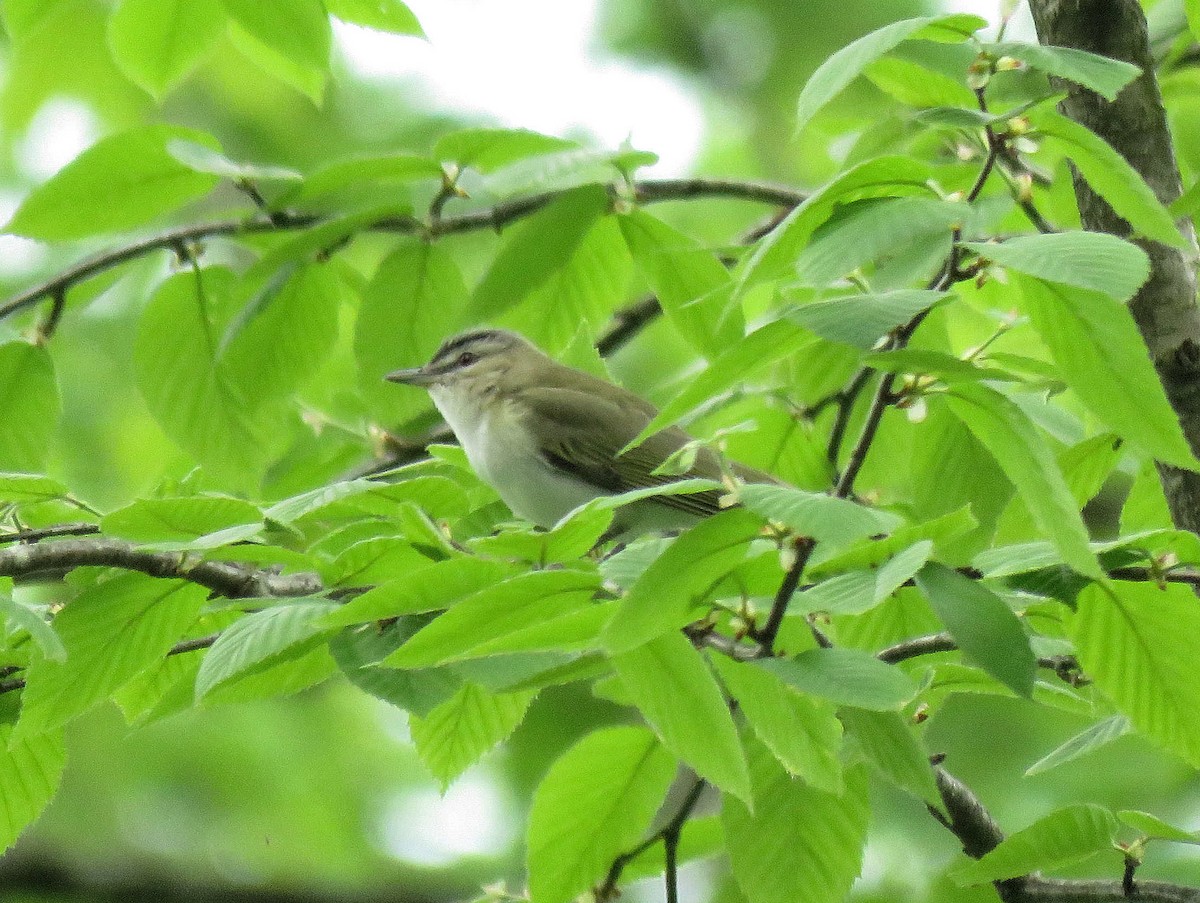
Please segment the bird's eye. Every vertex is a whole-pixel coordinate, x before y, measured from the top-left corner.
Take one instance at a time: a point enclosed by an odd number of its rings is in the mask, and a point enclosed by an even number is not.
[[[467,351],[460,354],[457,360],[458,366],[467,366],[478,360],[478,356],[472,352]]]

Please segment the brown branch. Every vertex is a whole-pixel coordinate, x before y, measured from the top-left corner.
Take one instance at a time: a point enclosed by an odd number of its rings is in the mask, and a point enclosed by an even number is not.
[[[63,297],[74,286],[112,268],[159,250],[177,251],[209,238],[292,231],[309,228],[331,221],[329,216],[290,212],[274,213],[175,228],[93,256],[47,280],[13,296],[0,305],[0,320],[48,298]],[[435,238],[483,229],[499,229],[540,209],[562,195],[564,191],[553,191],[502,202],[494,206],[425,223],[411,216],[394,215],[384,216],[362,227],[362,231],[386,232],[422,235]],[[634,185],[635,195],[645,204],[702,197],[724,197],[791,206],[803,201],[806,196],[792,189],[757,182],[722,179],[689,179],[685,180],[648,180]]]
[[[1038,876],[1025,876],[994,883],[1003,903],[1129,903],[1130,899],[1145,903],[1200,903],[1200,889],[1156,881],[1137,882],[1134,896],[1127,895],[1122,880],[1083,880],[1049,879]],[[931,814],[959,839],[965,853],[972,858],[979,859],[996,847],[1004,838],[1003,832],[979,799],[966,785],[938,765],[933,770],[946,814],[931,808]]]
[[[75,522],[53,525],[42,528],[19,530],[8,533],[0,533],[0,544],[19,543],[31,543],[54,537],[93,535],[100,532],[99,525],[85,522]]]
[[[80,566],[106,566],[141,572],[154,577],[183,579],[206,587],[227,598],[288,597],[315,594],[324,590],[324,585],[316,574],[281,575],[226,562],[202,560],[186,553],[146,551],[129,542],[108,538],[75,539],[19,545],[0,550],[0,576],[31,578],[47,574],[57,574]]]

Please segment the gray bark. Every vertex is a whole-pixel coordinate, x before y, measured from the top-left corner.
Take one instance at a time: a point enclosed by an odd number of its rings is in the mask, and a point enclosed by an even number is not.
[[[1057,80],[1056,88],[1069,92],[1061,112],[1107,140],[1138,172],[1165,205],[1181,194],[1181,184],[1159,87],[1155,78],[1144,13],[1136,0],[1029,0],[1041,43],[1085,50],[1138,65],[1144,73],[1111,102],[1080,86]],[[1136,241],[1151,257],[1151,277],[1130,303],[1130,309],[1147,344],[1159,376],[1194,453],[1200,453],[1200,311],[1196,304],[1196,282],[1191,258],[1195,257],[1195,236],[1190,222],[1183,227],[1191,242],[1190,254],[1147,240]],[[1200,474],[1160,465],[1159,472],[1174,522],[1179,527],[1200,533]],[[1074,186],[1084,228],[1129,237],[1129,225],[1076,174]]]

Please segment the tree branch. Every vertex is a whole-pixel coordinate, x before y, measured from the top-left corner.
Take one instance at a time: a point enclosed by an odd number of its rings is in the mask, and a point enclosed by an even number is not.
[[[1160,90],[1156,80],[1145,16],[1137,0],[1031,0],[1030,7],[1040,40],[1046,44],[1078,49],[1132,63],[1143,72],[1111,102],[1071,82],[1052,78],[1053,87],[1068,94],[1060,107],[1064,114],[1099,135],[1129,162],[1165,205],[1180,197],[1181,181]],[[1149,255],[1152,273],[1128,305],[1148,348],[1160,378],[1193,451],[1200,451],[1200,311],[1196,304],[1196,283],[1191,261],[1197,253],[1194,231],[1189,221],[1179,223],[1188,241],[1187,249],[1173,248],[1146,239],[1130,238]],[[1200,474],[1160,464],[1159,473],[1174,523],[1181,528],[1200,532]],[[1083,228],[1131,238],[1130,226],[1075,172],[1074,185]]]
[[[291,212],[277,212],[172,229],[90,257],[53,277],[11,297],[0,306],[0,320],[49,298],[61,298],[76,285],[117,266],[160,250],[178,251],[205,239],[307,229],[329,221],[328,216]],[[427,223],[410,216],[386,215],[364,226],[362,230],[422,235],[435,238],[483,229],[499,229],[542,208],[565,192],[553,191],[503,202],[494,206],[454,216],[440,217]],[[643,203],[716,196],[792,206],[803,201],[807,195],[789,188],[757,182],[722,179],[689,179],[685,180],[647,180],[634,185],[635,196]]]
[[[20,545],[0,550],[0,576],[30,578],[45,574],[53,574],[83,566],[116,567],[139,572],[155,577],[184,579],[206,587],[227,598],[292,597],[318,593],[326,589],[317,575],[308,573],[283,575],[226,562],[206,561],[184,552],[157,552],[143,550],[126,541],[108,538],[66,540]]]

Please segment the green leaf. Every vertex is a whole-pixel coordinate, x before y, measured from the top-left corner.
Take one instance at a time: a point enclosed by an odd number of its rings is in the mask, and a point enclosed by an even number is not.
[[[547,649],[573,650],[595,638],[601,625],[611,614],[611,607],[598,605],[592,601],[600,586],[598,575],[588,572],[561,570],[527,572],[480,591],[460,601],[421,630],[403,646],[384,661],[386,666],[401,668],[422,668],[457,660],[508,651]]]
[[[484,320],[496,317],[514,306],[542,284],[568,260],[590,229],[609,208],[608,192],[598,186],[584,186],[561,195],[537,213],[512,227],[510,235],[475,291],[471,306],[471,319]]]
[[[915,696],[917,687],[904,671],[885,663],[864,651],[846,648],[820,648],[807,650],[793,657],[757,660],[754,665],[771,673],[786,684],[806,693],[822,697],[840,705],[848,705],[875,711],[896,710]]]
[[[930,603],[964,655],[1018,694],[1027,698],[1031,697],[1037,666],[1037,661],[1020,621],[1004,600],[982,584],[938,563],[930,562],[916,576],[917,585]]]
[[[37,660],[28,669],[19,730],[23,737],[61,726],[111,694],[129,680],[162,658],[195,620],[209,591],[203,587],[180,580],[160,580],[133,573],[125,573],[87,589],[72,601],[54,618],[54,627],[67,651],[65,661]]]
[[[602,882],[616,858],[639,844],[661,802],[676,771],[675,761],[650,732],[638,727],[609,727],[590,733],[568,750],[551,767],[534,794],[526,839],[530,896],[538,903],[567,903]]]
[[[736,662],[724,656],[712,657],[713,665],[758,737],[771,751],[782,766],[792,775],[802,779],[813,788],[830,793],[842,793],[842,766],[839,757],[842,729],[833,705],[823,700],[810,698],[783,683],[775,675],[747,663]]]
[[[675,540],[645,571],[632,586],[604,633],[605,646],[614,653],[627,652],[654,638],[683,626],[695,617],[693,607],[702,602],[721,578],[747,559],[751,542],[761,531],[761,519],[747,511],[729,510],[707,518]]]
[[[178,161],[166,150],[169,140],[180,138],[216,148],[215,139],[204,133],[175,126],[147,125],[104,138],[83,153],[27,196],[5,229],[11,233],[48,241],[66,241],[140,226],[207,194],[218,181],[209,174],[198,173]]]
[[[417,18],[402,0],[325,0],[325,6],[329,13],[344,21],[381,31],[397,34],[425,37],[424,32]]]
[[[167,145],[168,152],[181,163],[197,172],[210,174],[232,181],[254,181],[265,180],[288,181],[300,181],[303,177],[299,172],[287,168],[267,165],[240,163],[209,147],[182,139],[171,139]]]
[[[22,342],[0,343],[0,409],[3,413],[4,428],[0,430],[0,469],[19,471],[40,471],[45,463],[61,412],[61,406],[53,363],[46,348]]]
[[[60,663],[66,659],[67,652],[66,648],[51,624],[49,624],[41,612],[29,605],[0,594],[0,623],[4,624],[4,636],[10,636],[16,630],[24,630],[36,644],[43,658]]]
[[[837,795],[818,790],[791,776],[760,748],[753,755],[754,808],[736,799],[725,799],[721,815],[729,851],[731,870],[748,903],[827,903],[845,898],[860,871],[870,812],[864,768],[847,769],[845,791]]]
[[[226,329],[220,343],[220,367],[242,387],[246,396],[257,401],[286,396],[310,381],[328,357],[336,339],[343,289],[336,270],[330,266],[314,263],[283,267],[278,272],[279,280],[257,295],[233,320]]]
[[[867,758],[885,778],[932,807],[941,810],[943,806],[927,751],[908,720],[898,712],[878,712],[847,706],[838,711],[848,733],[857,743]]]
[[[416,569],[425,567],[431,560],[405,538],[386,535],[372,537],[354,542],[340,552],[332,563],[322,570],[327,585],[334,586],[362,587],[385,582]]]
[[[255,0],[222,0],[229,16],[249,35],[264,46],[300,68],[322,72],[328,67],[332,35],[329,20],[321,0],[276,0],[271,4],[264,4]]]
[[[1060,77],[1084,86],[1112,101],[1124,87],[1137,78],[1141,72],[1140,68],[1130,63],[1072,48],[1040,45],[1035,43],[1002,42],[986,47],[989,53],[997,57],[1007,56],[1020,60],[1031,67],[1047,74]]]
[[[1083,861],[1104,850],[1111,849],[1117,829],[1116,819],[1109,810],[1093,804],[1080,804],[1063,808],[1039,820],[1028,827],[1009,836],[982,858],[959,867],[951,872],[951,877],[960,884],[973,884],[1025,875],[1035,871],[1063,868]]]
[[[454,696],[434,709],[425,717],[410,715],[409,723],[413,740],[421,760],[445,790],[451,782],[495,745],[507,738],[522,720],[534,693],[524,692],[494,694],[476,684],[466,682]]]
[[[344,630],[329,640],[329,650],[345,676],[358,688],[401,709],[423,717],[454,695],[462,687],[464,680],[448,668],[429,669],[418,671],[404,671],[382,667],[377,664],[412,634],[413,626],[405,618],[387,626],[370,624]]]
[[[1187,243],[1176,227],[1172,216],[1133,167],[1105,141],[1086,128],[1059,114],[1046,110],[1039,115],[1039,129],[1046,137],[1046,144],[1058,148],[1071,159],[1087,183],[1110,204],[1112,208],[1142,235],[1172,247],[1181,248]]]
[[[812,337],[785,320],[776,320],[756,329],[715,357],[706,369],[692,377],[681,391],[666,404],[630,445],[635,446],[653,434],[677,423],[723,393],[748,380],[758,371],[779,361],[796,355],[813,342]]]
[[[1050,350],[1067,383],[1098,418],[1118,434],[1136,444],[1160,460],[1189,469],[1200,468],[1184,436],[1179,421],[1166,396],[1137,327],[1127,307],[1105,294],[1068,288],[1023,277],[1015,280],[1033,324]]]
[[[226,307],[235,280],[231,271],[207,269],[198,274],[186,272],[175,275],[162,284],[143,313],[134,350],[134,364],[140,390],[149,410],[169,437],[192,456],[218,473],[244,482],[256,464],[260,466],[269,444],[264,434],[266,424],[253,416],[255,408],[245,388],[219,362],[216,331],[222,306]]]
[[[5,504],[48,501],[65,498],[70,494],[66,486],[54,479],[39,474],[8,472],[0,472],[0,502]],[[4,354],[4,346],[0,346],[0,360]],[[11,411],[12,407],[4,406],[4,410]],[[9,385],[4,381],[0,381],[0,385]]]
[[[1159,839],[1192,844],[1200,844],[1200,833],[1184,831],[1164,821],[1149,813],[1133,810],[1121,810],[1116,813],[1118,819],[1122,822],[1140,832],[1145,836],[1152,839]]]
[[[1093,751],[1126,734],[1130,727],[1128,720],[1122,715],[1114,715],[1096,723],[1072,737],[1029,767],[1024,773],[1026,777],[1042,773]]]
[[[135,83],[159,100],[209,55],[220,36],[226,21],[220,0],[120,0],[113,10],[108,23],[108,43],[118,67]]]
[[[746,484],[738,488],[738,499],[746,508],[772,520],[780,522],[795,532],[833,546],[845,546],[857,540],[894,529],[901,522],[894,515],[826,494],[767,484]]]
[[[680,632],[664,634],[644,645],[612,657],[611,661],[626,691],[643,716],[668,749],[716,787],[749,803],[751,794],[750,778],[738,733],[723,695],[704,658]]]
[[[721,855],[726,849],[724,831],[718,815],[691,818],[683,825],[676,854],[677,866],[693,860]],[[666,868],[666,858],[662,844],[656,843],[630,861],[622,873],[622,880],[631,882],[639,879],[663,875]]]
[[[916,18],[895,22],[862,37],[838,51],[822,63],[804,86],[797,104],[796,132],[801,131],[818,111],[846,87],[870,64],[906,40],[919,39],[958,42],[965,40],[975,31],[986,26],[986,21],[977,17],[957,14],[941,16]]]
[[[870,198],[918,195],[934,196],[929,184],[933,174],[928,165],[911,157],[884,156],[856,165],[838,176],[794,209],[756,245],[739,269],[737,281],[737,296],[741,297],[752,285],[792,272],[797,258],[817,230],[830,216],[838,204]]]
[[[481,179],[484,193],[502,197],[516,197],[549,192],[557,193],[582,186],[606,186],[639,166],[652,164],[658,158],[653,154],[632,150],[609,151],[590,148],[573,148],[555,152],[523,157],[493,170]]]
[[[956,79],[907,59],[896,57],[883,57],[872,61],[861,73],[881,90],[905,105],[918,108],[942,107],[951,108],[974,107],[978,101],[962,79]]]
[[[990,260],[1009,268],[1045,280],[1103,292],[1119,302],[1129,299],[1149,277],[1150,268],[1147,254],[1136,245],[1109,234],[1081,231],[1036,235],[1016,236],[999,243],[964,242],[963,246]]]
[[[916,243],[924,247],[935,246],[940,240],[948,253],[954,228],[960,228],[971,212],[967,205],[929,197],[917,196],[862,200],[836,212],[835,216],[818,230],[795,262],[802,285],[825,286],[890,252]]]
[[[36,819],[57,790],[66,760],[66,752],[61,731],[57,731],[13,738],[14,730],[10,724],[0,724],[0,798],[5,802],[0,808],[0,852],[8,849],[26,827]]]
[[[296,657],[297,650],[305,651],[329,630],[322,622],[322,617],[337,608],[337,604],[325,601],[298,601],[283,603],[271,608],[246,615],[224,630],[205,655],[195,681],[195,698],[198,703],[222,685],[253,670],[261,670],[287,657]]]
[[[636,210],[619,218],[620,226],[634,260],[658,298],[665,313],[686,340],[708,358],[714,359],[744,337],[744,328],[740,311],[726,309],[728,292],[732,285],[729,273],[713,253],[690,237],[643,211]]]
[[[348,189],[355,188],[374,193],[382,189],[427,179],[442,179],[442,170],[430,157],[404,153],[382,155],[353,157],[326,163],[304,177],[303,183],[286,192],[276,203],[281,206],[298,204]]]
[[[900,551],[882,564],[872,564],[869,569],[840,574],[820,582],[796,596],[789,611],[795,613],[825,612],[831,614],[860,614],[882,603],[921,569],[933,554],[933,542],[924,540]]]
[[[344,626],[448,608],[462,599],[486,588],[498,585],[514,575],[516,567],[508,563],[468,557],[451,559],[434,563],[377,586],[358,596],[324,618],[323,623],[329,626]]]
[[[876,346],[881,338],[910,321],[919,314],[953,297],[951,293],[920,290],[899,290],[885,293],[850,295],[788,307],[786,317],[825,339],[868,350]]]
[[[438,160],[457,163],[461,167],[470,167],[484,173],[491,172],[523,159],[578,148],[577,142],[524,129],[470,128],[448,133],[440,138],[434,146],[433,157]]]
[[[140,500],[103,516],[100,526],[103,533],[145,543],[164,543],[195,547],[194,541],[209,534],[220,534],[202,547],[210,547],[244,539],[259,532],[263,521],[262,514],[257,507],[239,499],[226,496],[195,496],[189,497]]]
[[[1021,496],[1039,530],[1052,540],[1068,565],[1085,576],[1099,578],[1104,575],[1088,545],[1088,536],[1077,506],[1049,449],[1029,419],[1013,401],[986,386],[963,383],[956,385],[946,397],[946,402],[952,412],[960,418],[995,459]]]
[[[1067,625],[1083,669],[1145,736],[1182,756],[1194,766],[1200,766],[1200,724],[1194,714],[1200,710],[1200,683],[1194,680],[1194,651],[1200,641],[1200,611],[1191,588],[1180,584],[1167,584],[1116,582],[1085,587],[1078,596],[1078,609]]]
[[[880,539],[870,538],[859,542],[845,551],[835,551],[834,555],[822,556],[822,549],[819,545],[810,561],[807,576],[815,580],[823,579],[829,575],[878,566],[924,540],[930,540],[936,548],[959,537],[979,526],[968,506],[964,506],[924,522],[902,525],[890,535]]]

